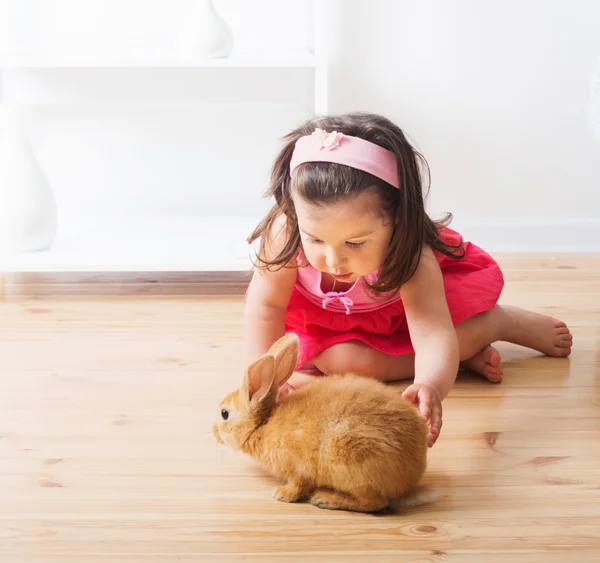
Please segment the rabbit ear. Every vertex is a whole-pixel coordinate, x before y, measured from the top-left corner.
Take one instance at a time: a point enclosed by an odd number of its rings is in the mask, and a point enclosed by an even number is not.
[[[249,402],[255,403],[261,401],[267,395],[273,384],[275,368],[275,362],[273,356],[266,355],[250,364],[246,371],[243,383]]]
[[[298,356],[299,344],[299,339],[297,335],[293,333],[288,333],[273,344],[267,353],[275,358],[275,384],[279,387],[286,382],[295,370]]]

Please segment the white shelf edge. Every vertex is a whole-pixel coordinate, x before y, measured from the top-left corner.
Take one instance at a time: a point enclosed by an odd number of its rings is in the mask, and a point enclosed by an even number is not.
[[[87,69],[91,70],[98,69],[197,69],[220,68],[315,68],[317,64],[317,59],[311,51],[305,49],[296,51],[277,53],[259,53],[235,54],[226,58],[222,58],[195,60],[173,59],[135,60],[110,60],[97,62],[86,60],[29,60],[15,58],[0,62],[0,69],[13,70],[46,70]]]
[[[0,272],[94,272],[223,271],[247,271],[251,269],[252,246],[246,244],[246,239],[259,220],[252,218],[149,217],[145,218],[92,218],[59,231],[57,238],[49,250],[0,255]]]

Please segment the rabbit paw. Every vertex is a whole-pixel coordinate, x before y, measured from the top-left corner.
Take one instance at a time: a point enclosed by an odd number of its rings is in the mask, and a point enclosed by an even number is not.
[[[374,512],[378,512],[386,508],[388,504],[380,495],[373,494],[364,498],[357,498],[345,492],[323,488],[319,488],[314,491],[309,499],[310,503],[322,509],[339,510],[344,510],[369,513]]]
[[[301,499],[305,497],[308,491],[301,484],[295,483],[288,483],[288,484],[279,486],[274,490],[273,494],[273,498],[280,501],[285,502],[296,502]]]

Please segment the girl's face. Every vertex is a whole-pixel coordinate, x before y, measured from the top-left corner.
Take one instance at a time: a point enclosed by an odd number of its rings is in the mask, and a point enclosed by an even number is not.
[[[368,274],[381,267],[386,256],[393,229],[393,225],[389,218],[378,216],[378,201],[372,190],[364,190],[358,195],[333,204],[315,205],[297,196],[293,197],[304,252],[310,264],[321,271],[330,274],[340,282],[351,283],[360,277]]]

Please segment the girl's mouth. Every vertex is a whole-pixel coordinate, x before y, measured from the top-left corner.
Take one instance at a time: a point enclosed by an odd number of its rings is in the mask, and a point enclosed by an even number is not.
[[[338,275],[332,274],[333,275],[331,276],[340,281],[344,281],[350,279],[352,276],[352,272],[342,275]]]

